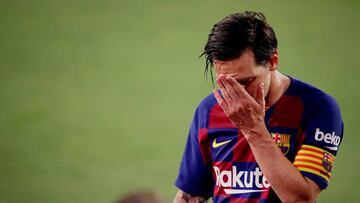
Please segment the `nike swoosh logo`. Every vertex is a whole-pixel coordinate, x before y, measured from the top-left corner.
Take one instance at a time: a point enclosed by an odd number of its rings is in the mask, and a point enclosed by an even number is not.
[[[230,140],[229,140],[217,143],[215,138],[212,145],[213,148],[217,148],[230,142],[232,141]]]

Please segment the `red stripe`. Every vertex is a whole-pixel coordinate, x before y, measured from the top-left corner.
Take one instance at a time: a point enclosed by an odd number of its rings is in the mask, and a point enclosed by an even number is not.
[[[297,156],[305,156],[315,158],[319,160],[323,160],[317,156],[303,152],[299,153],[298,152]]]
[[[295,164],[296,167],[301,167],[311,169],[316,171],[320,173],[320,169],[319,169],[315,167],[302,164]]]
[[[314,161],[313,160],[301,159],[295,159],[295,161],[299,161],[303,162],[312,163],[322,167],[322,164]]]
[[[204,163],[206,164],[211,162],[211,149],[210,142],[208,138],[208,129],[206,128],[200,128],[198,132],[199,133],[198,137],[199,147],[200,145],[200,150]]]
[[[264,192],[261,193],[261,199],[269,199],[271,194],[273,194],[271,192],[271,188],[268,188],[268,190]]]
[[[302,146],[301,149],[302,150],[310,151],[315,152],[322,154],[324,152],[316,149],[315,149],[304,146]]]
[[[302,164],[299,165],[295,164],[296,167],[301,167],[315,170],[321,174],[327,177],[328,178],[330,178],[330,173],[326,172],[323,170],[317,169],[317,168],[305,165],[300,165]]]
[[[213,106],[213,107],[209,113],[209,120],[208,127],[211,128],[237,128],[229,119],[225,114],[221,107],[217,104]]]
[[[298,135],[297,133],[296,139],[298,144],[296,150],[297,151],[299,151],[301,146],[302,146],[303,143],[305,138],[305,133],[302,128],[299,128],[298,131]]]
[[[232,161],[235,162],[256,162],[255,158],[251,149],[246,139],[243,135],[239,129],[237,141],[234,147],[233,148],[233,154]]]
[[[302,101],[300,97],[288,95],[285,95],[280,98],[275,105],[274,111],[271,116],[269,120],[269,125],[272,127],[278,127],[297,128],[300,126],[300,122],[302,117],[303,109],[303,105]]]

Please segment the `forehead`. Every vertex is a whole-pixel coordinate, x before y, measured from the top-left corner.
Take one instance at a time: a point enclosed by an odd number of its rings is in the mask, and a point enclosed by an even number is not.
[[[226,61],[215,61],[214,63],[214,67],[217,74],[223,74],[240,77],[238,76],[247,77],[254,76],[257,74],[259,66],[255,62],[255,60],[253,52],[249,50],[247,50],[239,57],[235,59]]]

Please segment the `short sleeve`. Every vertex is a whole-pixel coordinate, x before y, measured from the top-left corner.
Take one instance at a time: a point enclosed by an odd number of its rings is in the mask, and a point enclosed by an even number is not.
[[[208,197],[212,196],[214,187],[211,164],[207,162],[200,148],[201,138],[200,140],[201,133],[206,133],[206,131],[202,130],[199,125],[200,114],[198,109],[193,119],[190,130],[188,136],[179,171],[175,184],[178,188],[185,192],[194,196]]]
[[[321,189],[325,189],[328,185],[332,172],[336,155],[339,149],[343,136],[343,123],[338,105],[336,104],[335,100],[328,96],[318,100],[316,105],[311,106],[309,114],[304,122],[306,123],[304,131],[304,140],[295,158],[294,164],[302,174],[302,175],[311,179],[318,184]]]

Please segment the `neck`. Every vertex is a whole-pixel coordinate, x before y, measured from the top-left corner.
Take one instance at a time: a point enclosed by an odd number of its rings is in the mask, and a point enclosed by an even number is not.
[[[273,106],[281,97],[285,92],[286,91],[290,84],[290,78],[282,74],[276,70],[272,72],[271,71],[271,75],[270,84],[266,100],[266,106],[269,107]]]

